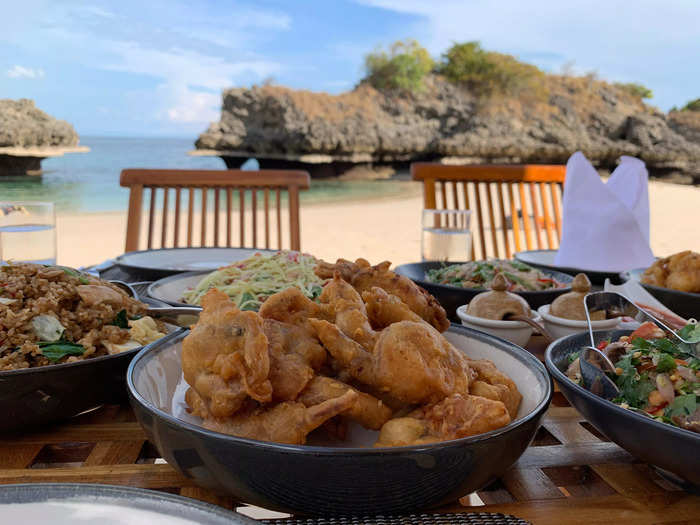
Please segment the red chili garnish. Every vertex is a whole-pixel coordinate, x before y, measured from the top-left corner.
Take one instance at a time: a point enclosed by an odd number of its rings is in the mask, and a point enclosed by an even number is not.
[[[596,348],[600,350],[602,350],[604,349],[608,346],[609,342],[610,341],[604,340],[599,343]]]

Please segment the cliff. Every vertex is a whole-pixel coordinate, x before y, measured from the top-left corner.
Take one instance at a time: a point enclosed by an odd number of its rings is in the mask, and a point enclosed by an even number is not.
[[[527,93],[518,97],[495,96],[483,99],[435,74],[426,79],[425,90],[414,95],[380,92],[366,83],[359,84],[354,90],[336,96],[275,86],[229,89],[224,92],[221,119],[200,136],[195,144],[200,154],[220,155],[231,168],[249,157],[259,158],[262,166],[334,164],[346,167],[358,163],[393,163],[417,160],[445,160],[449,162],[491,163],[564,163],[574,151],[580,150],[601,168],[613,168],[620,155],[631,155],[644,159],[653,175],[681,172],[700,183],[700,143],[695,132],[687,132],[683,122],[674,120],[618,87],[586,77],[547,76],[542,94]]]
[[[13,100],[9,99],[0,99],[0,175],[18,175],[33,174],[40,171],[40,163],[43,158],[62,155],[68,152],[79,152],[90,151],[85,147],[78,146],[79,138],[72,125],[64,121],[56,119],[37,108],[32,100],[26,99]]]

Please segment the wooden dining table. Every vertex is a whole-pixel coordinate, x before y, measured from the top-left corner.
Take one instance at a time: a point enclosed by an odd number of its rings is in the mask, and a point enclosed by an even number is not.
[[[555,391],[551,404],[531,445],[514,465],[499,479],[478,491],[423,515],[400,517],[395,523],[521,523],[525,521],[540,525],[577,524],[700,524],[700,496],[686,491],[650,466],[638,461],[587,423],[559,392]],[[120,405],[108,405],[39,431],[0,436],[0,484],[35,483],[91,483],[132,486],[166,492],[200,500],[256,517],[272,520],[289,518],[198,487],[163,460],[138,423],[130,406],[125,403]],[[526,349],[543,360],[546,343],[541,336],[533,336]],[[279,523],[337,523],[333,521],[301,519]],[[390,523],[369,517],[346,523]],[[503,516],[488,516],[492,521],[478,521],[479,513],[495,513]]]

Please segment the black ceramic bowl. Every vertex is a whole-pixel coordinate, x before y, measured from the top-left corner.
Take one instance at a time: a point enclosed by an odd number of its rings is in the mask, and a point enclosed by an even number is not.
[[[0,433],[5,433],[27,430],[71,417],[104,404],[125,402],[127,398],[125,378],[129,364],[141,348],[137,348],[117,354],[97,357],[71,363],[51,365],[40,367],[0,372]]]
[[[662,423],[642,415],[623,408],[592,393],[568,379],[565,373],[569,363],[568,356],[590,342],[587,332],[568,336],[557,340],[550,344],[545,353],[545,362],[548,370],[556,381],[567,400],[599,431],[637,458],[673,473],[696,486],[700,484],[700,434]],[[595,341],[611,338],[615,340],[621,336],[630,334],[632,330],[594,331]]]
[[[183,333],[146,347],[131,363],[127,376],[130,398],[138,420],[167,462],[200,486],[233,496],[238,500],[280,511],[326,515],[347,515],[408,512],[448,502],[485,486],[504,473],[520,456],[530,443],[550,402],[552,385],[544,366],[533,356],[515,345],[489,335],[459,326],[452,326],[445,335],[456,346],[475,358],[489,358],[515,381],[524,397],[518,417],[503,428],[477,436],[427,445],[391,448],[371,448],[377,433],[365,432],[364,441],[370,448],[360,448],[357,441],[346,447],[300,446],[250,440],[209,431],[198,425],[196,419],[186,413],[183,400],[186,384],[182,378],[180,356]]]
[[[404,264],[396,267],[395,272],[409,278],[425,289],[436,298],[446,311],[449,319],[455,322],[460,322],[456,312],[457,308],[470,302],[473,297],[486,289],[469,289],[440,284],[432,283],[426,280],[426,271],[444,266],[445,262],[435,261],[424,261],[424,262]],[[545,304],[549,304],[558,296],[571,290],[570,285],[563,288],[541,291],[535,291],[513,292],[525,298],[533,311]],[[570,283],[574,280],[571,275],[551,270],[541,269],[543,273],[563,283]],[[463,264],[461,263],[448,263],[452,264]]]
[[[667,307],[678,315],[687,319],[693,318],[697,319],[700,318],[700,293],[693,293],[680,291],[641,283],[641,277],[646,269],[636,269],[628,272],[622,272],[621,277],[638,282],[657,299]]]

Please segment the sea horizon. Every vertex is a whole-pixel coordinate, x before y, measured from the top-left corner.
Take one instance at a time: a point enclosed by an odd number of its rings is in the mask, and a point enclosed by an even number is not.
[[[226,169],[224,161],[218,157],[190,156],[188,152],[194,150],[194,139],[181,137],[152,137],[96,135],[85,135],[80,138],[80,145],[91,149],[87,153],[69,153],[62,156],[43,159],[41,176],[0,176],[0,200],[13,201],[54,201],[58,213],[111,212],[121,212],[127,210],[129,189],[118,186],[121,169],[132,168],[211,169],[216,170]],[[404,180],[369,180],[347,181],[331,179],[313,179],[311,189],[301,193],[302,203],[360,200],[367,198],[405,195],[410,185]],[[257,169],[257,161],[251,159],[243,169]]]

